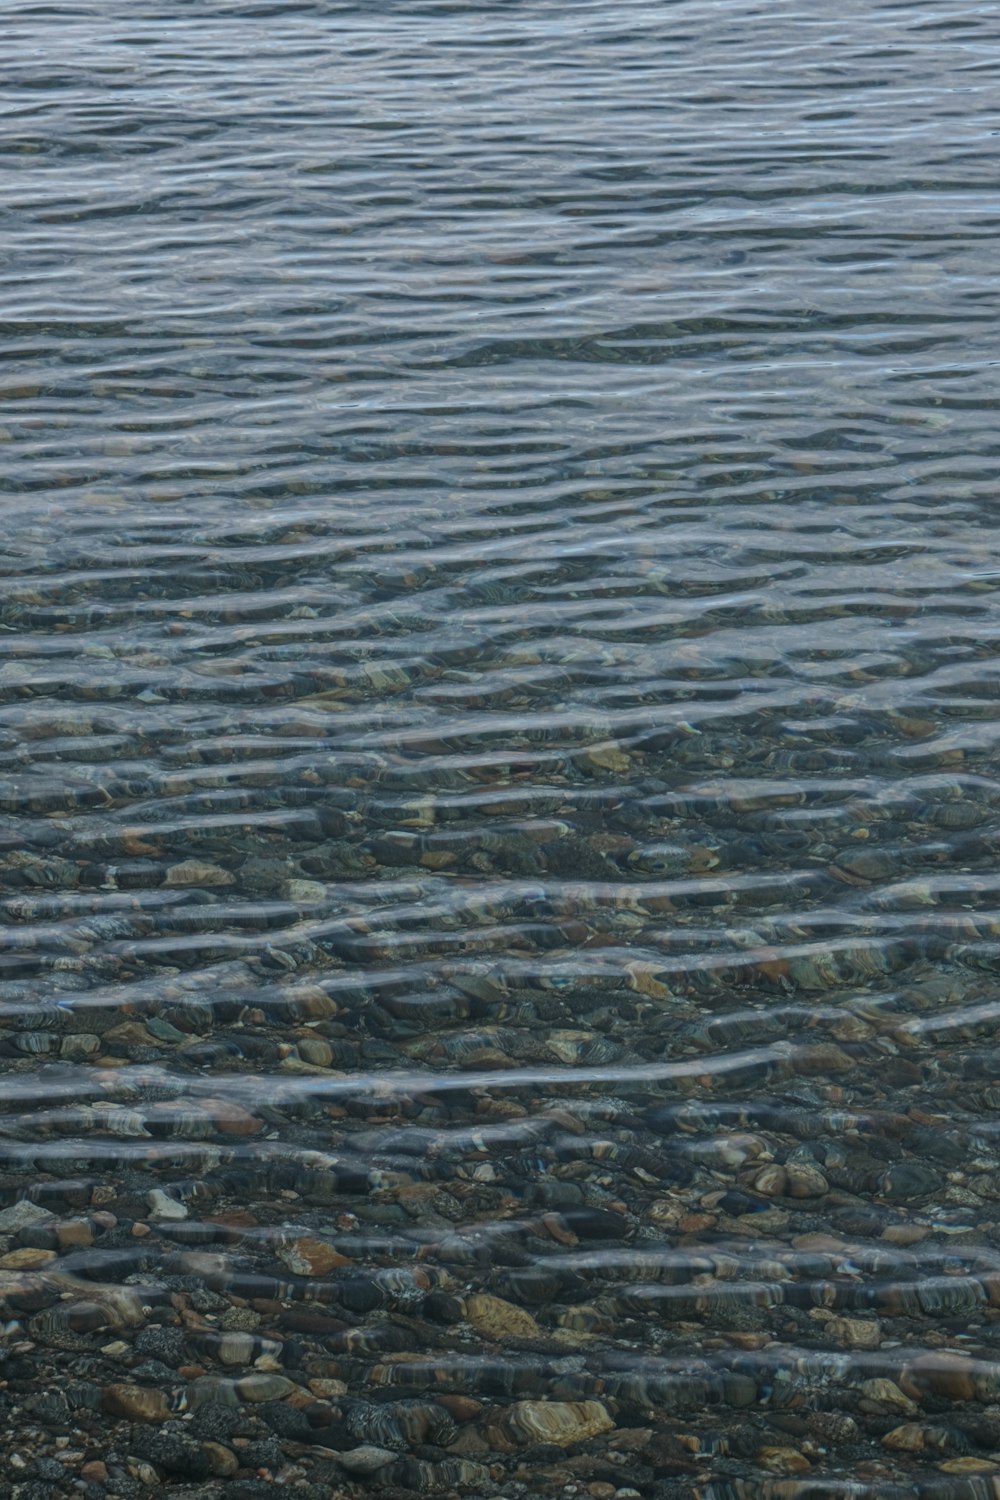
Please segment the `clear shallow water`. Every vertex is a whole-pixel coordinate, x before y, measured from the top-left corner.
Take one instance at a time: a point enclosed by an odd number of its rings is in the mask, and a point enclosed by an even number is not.
[[[14,1495],[198,1493],[222,1481],[234,1496],[485,1492],[732,1496],[991,1495],[1000,1452],[998,1129],[997,392],[996,6],[511,5],[259,6],[17,5],[5,19],[0,356],[2,889],[0,1268]],[[37,1435],[41,1414],[76,1433],[67,1460]],[[370,1473],[337,1457],[367,1443],[385,1451]],[[88,1457],[107,1457],[107,1477],[78,1477]]]

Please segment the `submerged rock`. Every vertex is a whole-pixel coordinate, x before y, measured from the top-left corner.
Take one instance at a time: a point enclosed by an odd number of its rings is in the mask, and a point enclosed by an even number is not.
[[[501,1426],[518,1443],[548,1443],[563,1447],[568,1447],[611,1430],[615,1424],[606,1407],[598,1401],[587,1400],[574,1402],[554,1401],[524,1401],[516,1403],[506,1411]]]

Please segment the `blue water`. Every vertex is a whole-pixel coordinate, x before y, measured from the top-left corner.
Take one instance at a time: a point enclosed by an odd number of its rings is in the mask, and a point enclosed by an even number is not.
[[[988,1498],[1000,1472],[996,1344],[1000,776],[997,276],[1000,8],[995,4],[513,3],[18,3],[6,7],[0,123],[0,914],[0,1324],[9,1361],[14,1500],[70,1494],[81,1464],[29,1434],[40,1394],[62,1388],[109,1475],[85,1499],[229,1485],[236,1500],[438,1492],[760,1500],[852,1496]],[[122,1382],[163,1394],[159,1416],[123,1429]],[[371,1468],[336,1457],[368,1443],[390,1455]]]

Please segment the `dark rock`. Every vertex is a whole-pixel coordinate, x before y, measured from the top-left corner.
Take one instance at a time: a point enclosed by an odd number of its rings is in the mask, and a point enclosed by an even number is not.
[[[939,1173],[919,1162],[906,1161],[894,1164],[879,1179],[876,1185],[876,1191],[890,1202],[906,1205],[922,1200],[939,1191],[941,1186],[941,1177]]]
[[[346,1424],[341,1421],[323,1426],[310,1428],[309,1436],[305,1440],[318,1446],[338,1451],[352,1446],[356,1441]]]
[[[173,1431],[136,1429],[130,1441],[131,1452],[140,1458],[146,1459],[167,1472],[194,1479],[204,1479],[212,1473],[211,1463],[200,1445],[185,1434]]]
[[[65,1466],[53,1458],[41,1457],[34,1462],[34,1471],[37,1478],[47,1481],[62,1484],[69,1482],[70,1477]]]
[[[176,1371],[158,1360],[145,1360],[132,1367],[129,1375],[142,1382],[169,1386],[176,1383],[177,1379]]]
[[[290,1492],[288,1486],[269,1480],[257,1478],[234,1479],[227,1482],[226,1491],[226,1500],[289,1500]]]
[[[203,1285],[197,1284],[189,1294],[191,1306],[195,1311],[203,1314],[223,1310],[227,1305],[226,1299]]]
[[[266,1468],[279,1467],[285,1463],[285,1453],[277,1437],[249,1443],[237,1451],[242,1465],[248,1468]]]
[[[581,1239],[609,1240],[620,1240],[628,1234],[629,1225],[625,1217],[621,1214],[598,1208],[582,1207],[562,1209],[560,1216],[569,1230]]]
[[[101,1387],[95,1382],[76,1380],[71,1380],[62,1389],[67,1403],[72,1411],[87,1409],[97,1411],[101,1406]]]
[[[548,1443],[539,1443],[526,1448],[520,1457],[524,1464],[531,1465],[559,1463],[565,1458],[564,1450],[556,1444]]]
[[[276,1435],[302,1442],[314,1441],[314,1431],[304,1411],[280,1401],[271,1401],[258,1404],[255,1412]]]
[[[137,1353],[147,1356],[175,1369],[186,1360],[186,1344],[183,1331],[179,1328],[151,1325],[140,1330],[135,1339],[134,1346]]]
[[[228,1438],[241,1433],[246,1428],[247,1418],[242,1410],[214,1404],[206,1404],[195,1409],[188,1425],[191,1434],[208,1440],[224,1442]]]
[[[34,1420],[58,1430],[69,1420],[70,1404],[65,1393],[58,1391],[44,1391],[31,1402],[31,1413]],[[66,1473],[60,1465],[60,1473]]]

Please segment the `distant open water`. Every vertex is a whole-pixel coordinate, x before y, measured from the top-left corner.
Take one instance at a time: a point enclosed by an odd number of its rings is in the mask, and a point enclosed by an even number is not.
[[[0,18],[0,1375],[8,1492],[18,1499],[227,1492],[233,1500],[419,1493],[776,1500],[870,1497],[992,1500],[1000,1491],[1000,531],[998,505],[1000,5],[527,0],[523,3],[12,3]]]

